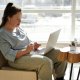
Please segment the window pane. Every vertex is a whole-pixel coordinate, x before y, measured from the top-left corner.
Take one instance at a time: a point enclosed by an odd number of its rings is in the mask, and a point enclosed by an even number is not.
[[[3,13],[3,11],[0,11],[0,22],[1,24]]]
[[[12,2],[18,5],[22,6],[21,2],[22,4],[22,0],[0,0],[0,9],[4,9],[7,4],[7,3]]]
[[[76,0],[76,6],[77,10],[80,10],[80,0]]]
[[[47,8],[45,7],[49,8],[53,8],[58,9],[56,8],[61,9],[67,8],[65,9],[71,9],[71,4],[72,0],[23,0],[23,6],[24,4],[23,8]]]
[[[80,42],[80,13],[76,13],[76,17],[75,22],[76,22],[75,31],[75,36]]]
[[[62,13],[64,14],[60,13],[33,13],[35,14],[29,13],[27,14],[26,12],[24,15],[23,13],[22,24],[21,25],[28,34],[28,35],[33,41],[37,41],[35,40],[40,41],[47,41],[48,38],[50,33],[55,31],[56,30],[60,28],[62,29],[60,34],[58,42],[59,41],[69,41],[70,37],[71,25],[71,14],[69,13]]]
[[[6,4],[6,1],[4,0],[0,0],[0,9],[4,8]]]

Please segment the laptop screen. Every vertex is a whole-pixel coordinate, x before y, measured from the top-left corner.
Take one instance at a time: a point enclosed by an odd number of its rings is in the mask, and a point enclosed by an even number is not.
[[[58,39],[59,35],[61,29],[58,30],[50,34],[49,38],[47,43],[45,52],[47,52],[51,49],[54,48]]]

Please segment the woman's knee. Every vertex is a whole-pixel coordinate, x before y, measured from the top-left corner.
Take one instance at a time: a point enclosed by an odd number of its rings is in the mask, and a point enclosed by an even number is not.
[[[53,67],[53,63],[51,59],[47,57],[44,57],[44,62],[47,66],[51,66],[52,69]]]

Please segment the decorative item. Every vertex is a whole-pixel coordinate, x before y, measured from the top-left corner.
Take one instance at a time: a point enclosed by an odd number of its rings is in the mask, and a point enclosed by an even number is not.
[[[77,39],[74,39],[74,41],[71,41],[70,47],[70,51],[76,51],[77,43]]]

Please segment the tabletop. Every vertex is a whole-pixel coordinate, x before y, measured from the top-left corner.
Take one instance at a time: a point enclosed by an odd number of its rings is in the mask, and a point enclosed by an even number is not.
[[[74,63],[80,62],[80,47],[63,47],[65,48],[61,48],[60,51],[60,52],[57,57],[59,61],[65,61],[65,60],[69,62]]]

